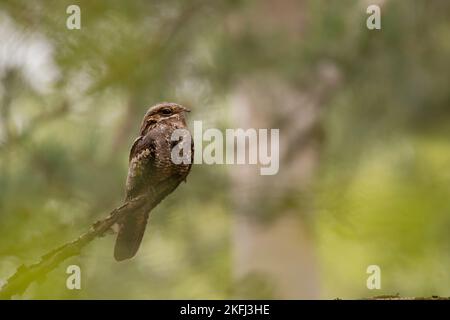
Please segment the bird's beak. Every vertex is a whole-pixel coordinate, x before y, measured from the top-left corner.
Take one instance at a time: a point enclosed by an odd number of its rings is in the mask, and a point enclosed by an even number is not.
[[[185,107],[182,107],[182,110],[185,112],[191,112],[191,110]]]

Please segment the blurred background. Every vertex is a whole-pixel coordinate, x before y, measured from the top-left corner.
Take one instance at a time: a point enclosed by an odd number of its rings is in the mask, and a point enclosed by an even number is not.
[[[62,299],[169,299],[276,298],[301,299],[358,298],[397,293],[403,296],[450,296],[450,1],[441,0],[389,1],[336,0],[132,1],[50,1],[0,0],[0,285],[22,264],[34,263],[49,250],[78,236],[123,201],[129,150],[146,109],[158,101],[171,101],[190,106],[189,123],[201,119],[205,128],[280,128],[280,172],[274,176],[259,176],[259,166],[229,165],[194,165],[188,180],[152,212],[144,240],[136,258],[119,264],[112,258],[114,236],[96,239],[77,256],[64,262],[39,283],[33,283],[21,298]],[[73,263],[82,267],[81,291],[66,289],[66,268]],[[81,7],[81,30],[66,29],[66,8],[73,3]],[[367,8],[371,3],[381,6],[381,30],[366,29]],[[367,266],[375,264],[381,267],[381,290],[367,290]]]

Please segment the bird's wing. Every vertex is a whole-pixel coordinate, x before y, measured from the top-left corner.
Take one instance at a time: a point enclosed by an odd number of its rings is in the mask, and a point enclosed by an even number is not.
[[[126,185],[126,199],[129,200],[146,192],[145,187],[152,184],[152,171],[154,170],[155,156],[155,137],[148,133],[147,135],[136,138],[131,148],[129,158],[129,167]],[[115,246],[114,253],[115,259],[118,261],[126,260],[134,256],[138,249],[142,240],[146,226],[149,214],[148,210],[144,206],[127,215],[119,224],[119,231]],[[150,195],[149,202],[153,201]]]
[[[139,145],[143,138],[143,136],[138,136],[134,141],[130,150],[129,157],[129,162],[131,162],[132,158],[136,155],[137,151],[137,149]]]
[[[126,185],[126,199],[128,200],[139,195],[144,192],[143,187],[147,185],[151,185],[151,180],[152,172],[154,169],[156,146],[154,137],[150,134],[138,137],[133,144],[129,156],[129,167]]]

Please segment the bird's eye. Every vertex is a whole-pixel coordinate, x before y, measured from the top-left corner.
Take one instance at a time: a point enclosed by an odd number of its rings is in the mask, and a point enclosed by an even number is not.
[[[162,114],[167,115],[171,115],[172,113],[171,109],[167,108],[165,108],[161,110]]]

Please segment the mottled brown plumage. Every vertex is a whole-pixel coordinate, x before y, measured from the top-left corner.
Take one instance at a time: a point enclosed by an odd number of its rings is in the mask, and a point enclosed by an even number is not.
[[[126,184],[126,201],[144,195],[147,203],[146,209],[137,210],[127,215],[124,220],[119,222],[119,231],[114,252],[115,259],[119,261],[131,258],[135,255],[140,245],[146,226],[150,210],[158,204],[178,186],[181,181],[185,180],[191,168],[193,153],[193,139],[187,139],[186,135],[178,141],[171,141],[172,133],[177,129],[187,129],[184,113],[189,110],[180,105],[173,103],[160,103],[150,108],[145,115],[140,130],[140,135],[135,141],[131,149],[129,159],[129,169]],[[179,147],[191,140],[190,152],[190,164],[177,164],[172,161],[171,154],[173,147]]]

